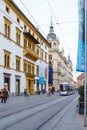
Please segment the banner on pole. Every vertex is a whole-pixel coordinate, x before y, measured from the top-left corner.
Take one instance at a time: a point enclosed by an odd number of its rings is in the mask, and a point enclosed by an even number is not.
[[[43,85],[44,83],[44,77],[39,77],[39,84]]]
[[[39,84],[43,85],[44,83],[44,79],[45,73],[44,64],[45,63],[41,62],[39,64]]]
[[[52,85],[53,83],[53,70],[52,66],[49,66],[49,78],[48,83]]]
[[[85,8],[84,4],[85,6],[85,1],[83,0],[79,0],[78,5],[78,7],[79,11],[78,9],[79,15],[79,30],[78,45],[78,49],[77,58],[77,62],[76,71],[84,72],[85,70]]]

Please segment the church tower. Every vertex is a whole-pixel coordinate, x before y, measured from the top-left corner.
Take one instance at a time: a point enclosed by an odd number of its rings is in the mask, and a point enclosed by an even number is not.
[[[54,31],[53,20],[52,22],[52,18],[51,16],[51,21],[50,28],[49,32],[47,36],[47,39],[50,45],[49,52],[49,83],[53,88],[54,86],[55,91],[59,90],[58,89],[58,81],[59,83],[58,76],[58,58],[60,54],[59,51],[59,44],[60,44],[58,39]]]

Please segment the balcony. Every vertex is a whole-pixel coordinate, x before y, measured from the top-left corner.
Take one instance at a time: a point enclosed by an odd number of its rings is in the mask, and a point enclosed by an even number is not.
[[[28,72],[25,72],[25,75],[29,77],[34,78],[35,76],[35,75]]]
[[[31,32],[24,32],[24,36],[25,35],[30,39],[31,39],[32,42],[36,44],[40,44],[40,43],[34,36],[29,33]]]
[[[23,55],[26,57],[32,59],[30,60],[37,61],[39,59],[39,55],[35,52],[32,50],[28,48],[29,49],[24,49],[23,51]]]

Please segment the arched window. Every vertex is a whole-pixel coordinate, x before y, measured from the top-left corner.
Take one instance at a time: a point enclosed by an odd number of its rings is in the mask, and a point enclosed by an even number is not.
[[[55,47],[58,45],[55,43],[52,45]]]

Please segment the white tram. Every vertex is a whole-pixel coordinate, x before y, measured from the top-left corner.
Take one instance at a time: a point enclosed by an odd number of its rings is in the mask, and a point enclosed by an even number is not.
[[[74,93],[74,89],[73,85],[70,84],[66,82],[61,82],[59,88],[60,95],[69,95]]]

